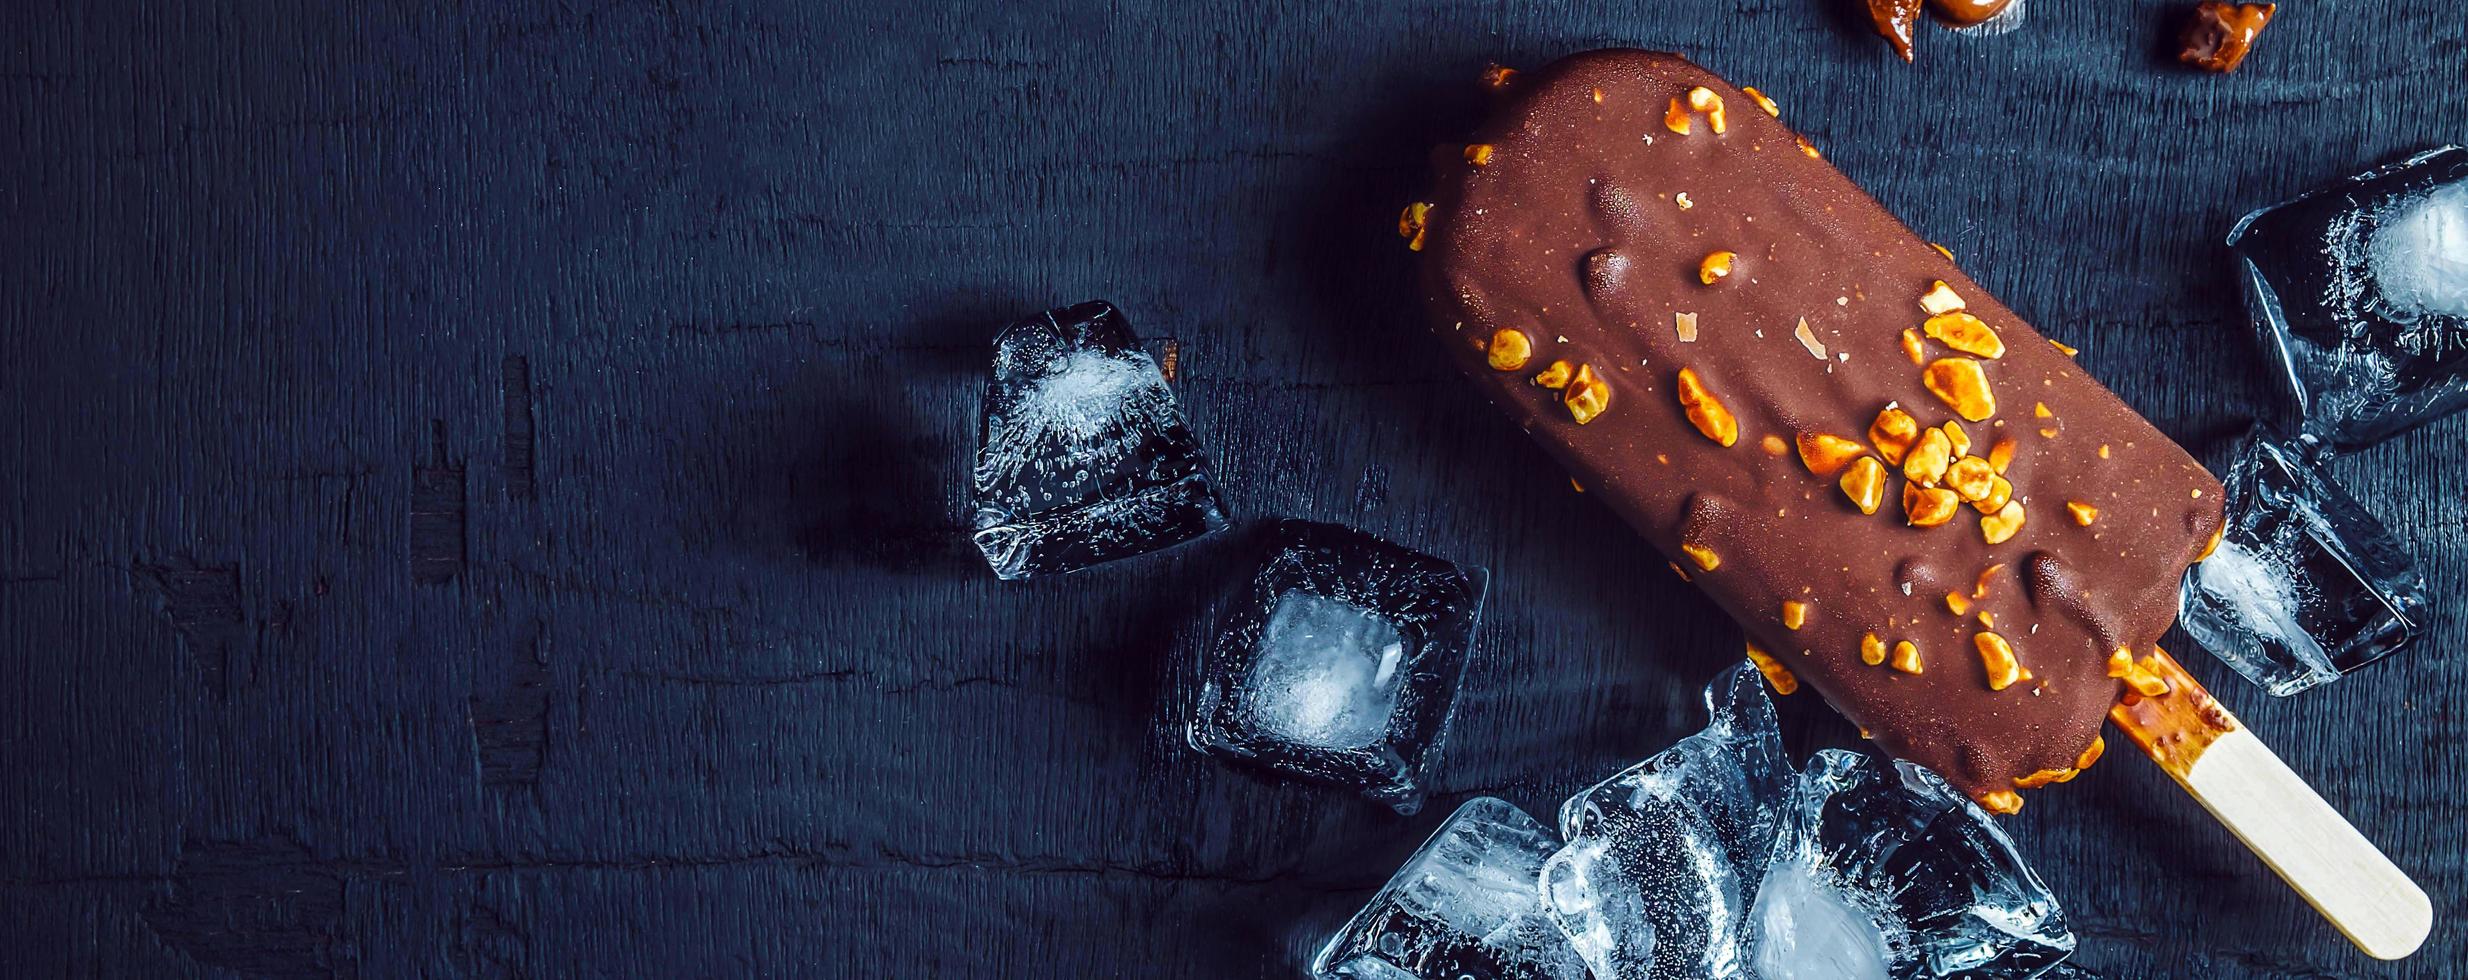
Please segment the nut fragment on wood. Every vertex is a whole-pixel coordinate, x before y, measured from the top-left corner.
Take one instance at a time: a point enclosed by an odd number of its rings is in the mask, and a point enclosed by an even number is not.
[[[1426,238],[1428,214],[1433,205],[1427,202],[1415,202],[1406,206],[1401,213],[1398,222],[1398,236],[1407,240],[1409,250],[1418,251],[1423,250]]]

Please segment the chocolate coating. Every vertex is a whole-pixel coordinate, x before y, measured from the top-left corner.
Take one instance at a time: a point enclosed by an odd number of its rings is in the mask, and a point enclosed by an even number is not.
[[[1522,76],[1472,140],[1495,147],[1486,165],[1468,166],[1457,146],[1441,149],[1423,253],[1423,287],[1436,332],[1483,392],[1740,622],[1753,640],[1897,756],[1928,766],[1974,796],[2012,788],[2015,778],[2074,764],[2122,689],[2105,667],[2115,648],[2149,651],[2175,617],[2178,579],[2220,524],[2221,485],[2182,451],[1811,150],[1750,97],[1676,55],[1615,49],[1579,54]],[[1980,362],[1997,403],[1994,419],[1962,425],[1978,457],[2010,440],[2008,478],[2028,520],[2010,540],[1989,545],[1971,505],[1942,527],[1906,526],[1900,466],[1889,466],[1884,506],[1866,516],[1790,448],[1796,436],[1820,432],[1863,442],[1878,411],[1895,403],[1932,427],[1958,416],[1927,387],[1901,336],[1927,318],[1917,299],[1942,279],[2003,339],[2003,356]],[[1590,367],[1610,385],[1608,410],[1580,427],[1558,393],[1528,380],[1557,359]],[[1688,367],[1737,419],[1737,444],[1722,447],[1685,416],[1674,392],[1678,370]],[[1975,640],[1987,612],[2029,676],[1993,692]],[[1698,112],[1687,136],[1665,125],[1670,104],[1696,85],[1719,95],[1728,120],[1722,135]],[[1533,338],[1532,362],[1519,371],[1493,371],[1476,341],[1504,328]],[[1872,633],[1888,647],[1907,639],[1920,650],[1919,675],[1862,662],[1862,639]],[[1737,253],[1730,276],[1702,284],[1699,262],[1715,250]],[[1783,626],[1785,600],[1809,604],[1801,629]],[[2068,500],[2099,508],[2088,527],[2068,516]],[[1682,342],[1674,316],[1696,314],[1696,341]],[[1684,556],[1682,542],[1713,550],[1717,567]],[[1926,358],[1963,357],[1930,339]],[[1949,591],[1970,599],[1962,614],[1948,607]],[[1803,319],[1822,356],[1794,329]]]

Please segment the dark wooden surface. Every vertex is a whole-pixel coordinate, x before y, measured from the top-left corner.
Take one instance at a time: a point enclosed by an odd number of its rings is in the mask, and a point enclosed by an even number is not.
[[[2181,4],[2037,0],[2022,33],[1990,40],[1926,32],[1916,69],[1893,62],[1844,0],[1592,4],[1303,0],[1162,7],[1085,1],[489,4],[13,2],[0,17],[0,959],[18,976],[1287,976],[1456,801],[1489,792],[1537,810],[1699,725],[1697,687],[1737,652],[1736,634],[1450,376],[1416,323],[1392,222],[1432,145],[1469,121],[1476,71],[1614,43],[1673,48],[1770,93],[1831,158],[2210,462],[2267,396],[2218,239],[2238,212],[2389,155],[2468,137],[2468,28],[2443,0],[2288,4],[2238,77],[2181,72],[2163,50]],[[1335,791],[1259,781],[1188,753],[1169,715],[1242,550],[1234,537],[1055,581],[996,583],[956,531],[988,337],[1005,318],[1093,296],[1116,300],[1148,337],[1180,341],[1181,394],[1239,516],[1299,515],[1350,523],[1493,571],[1493,595],[1431,808],[1406,820]],[[2468,932],[2451,920],[2405,965],[2366,961],[2141,759],[2118,755],[2009,823],[2066,903],[2086,964],[2115,977],[2458,976]],[[2457,917],[2464,893],[2461,616],[2446,607],[2421,649],[2329,688],[2274,702],[2199,655],[2192,668]],[[2467,578],[2464,419],[2343,460],[2337,470],[2414,548],[2446,597]],[[1804,697],[1786,710],[1803,747],[1851,735]]]

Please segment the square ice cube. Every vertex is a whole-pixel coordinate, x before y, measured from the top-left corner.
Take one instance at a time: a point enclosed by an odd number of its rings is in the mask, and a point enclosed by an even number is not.
[[[1207,477],[1204,458],[1154,360],[1143,350],[1119,311],[1102,301],[1055,310],[1012,324],[999,333],[985,403],[979,456],[973,470],[973,541],[1003,580],[1070,571],[1175,545],[1228,526],[1221,504]]]
[[[2447,146],[2359,174],[2290,201],[2253,212],[2239,221],[2227,239],[2240,259],[2250,314],[2275,354],[2296,417],[2285,429],[2345,448],[2359,448],[2468,405],[2468,149]]]
[[[1418,809],[1425,791],[1423,780],[1441,742],[1473,638],[1484,588],[1484,574],[1343,527],[1285,519],[1266,529],[1267,554],[1203,655],[1198,697],[1188,729],[1188,741],[1200,751],[1304,777],[1348,785],[1407,814]]]
[[[2284,696],[2334,679],[2407,647],[2422,631],[2428,600],[2425,581],[2399,541],[2298,446],[2259,426],[2248,434],[2227,474],[2226,527],[2215,553],[2188,570],[2181,593],[2182,624],[2195,641],[2272,695]]]
[[[1541,908],[1536,875],[1559,841],[1546,827],[1513,805],[1495,798],[1478,797],[1463,804],[1314,958],[1312,974],[1324,980],[1585,980],[1587,970]]]

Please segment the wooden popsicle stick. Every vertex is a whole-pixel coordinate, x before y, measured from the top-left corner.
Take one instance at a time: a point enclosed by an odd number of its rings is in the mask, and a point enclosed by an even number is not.
[[[2415,953],[2432,929],[2433,909],[2425,892],[2212,697],[2164,652],[2156,651],[2137,666],[2168,684],[2168,693],[2150,698],[2132,694],[2110,711],[2110,719],[2205,808],[2366,954],[2389,961]]]

